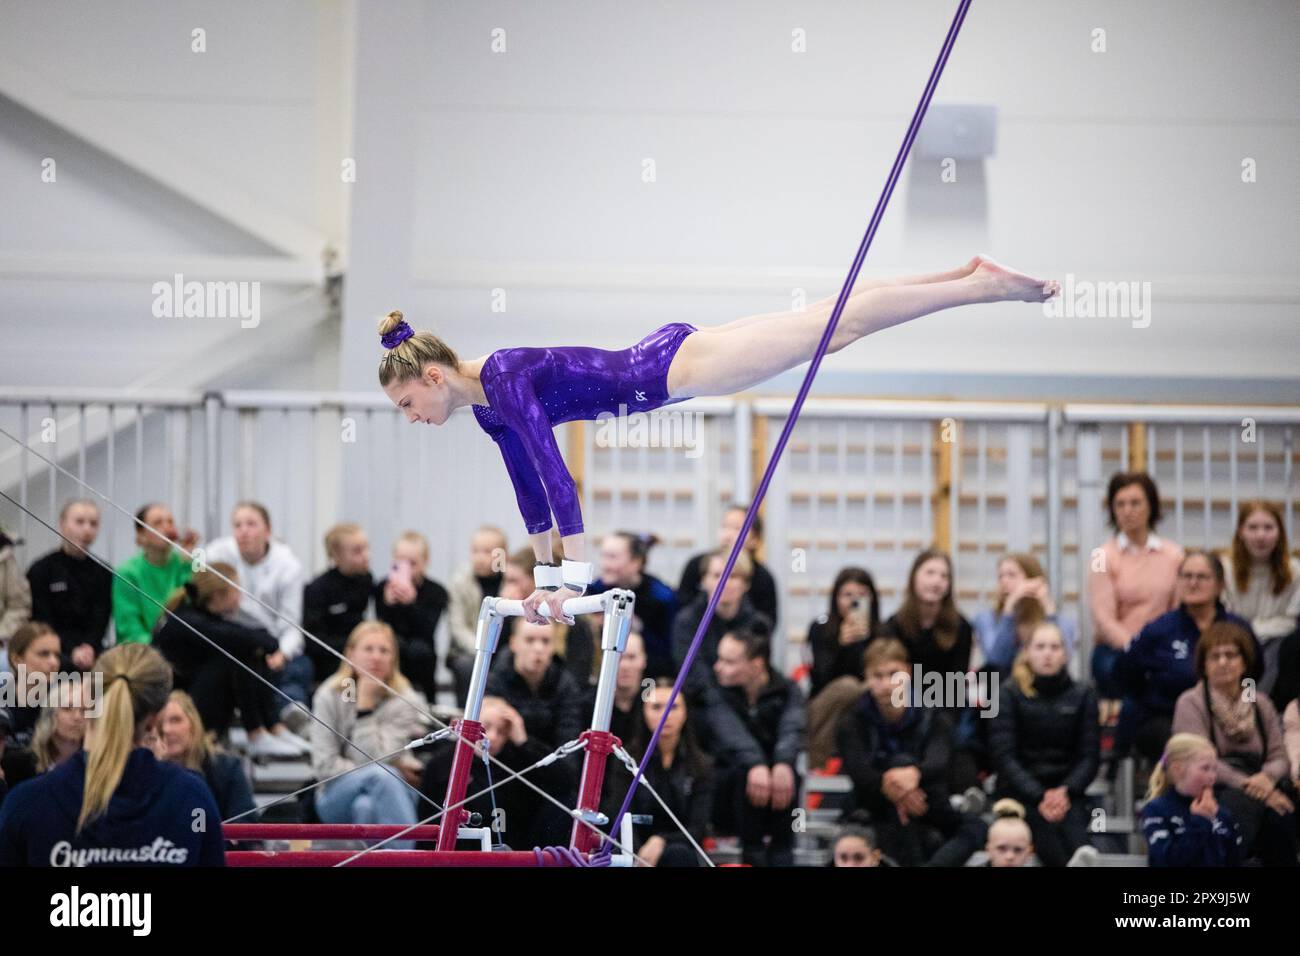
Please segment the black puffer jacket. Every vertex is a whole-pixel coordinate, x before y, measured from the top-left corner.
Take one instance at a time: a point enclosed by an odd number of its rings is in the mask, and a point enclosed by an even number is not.
[[[1080,798],[1095,777],[1099,763],[1098,705],[1095,693],[1089,686],[1073,681],[1065,671],[1051,677],[1036,677],[1034,684],[1036,696],[1028,698],[1015,683],[1007,682],[1000,696],[1000,711],[991,723],[990,740],[993,763],[998,775],[998,788],[1032,806],[1040,802],[1046,790],[1065,785],[1072,799]]]
[[[805,722],[804,699],[799,687],[779,673],[773,672],[752,708],[742,687],[716,688],[716,697],[708,707],[706,718],[710,728],[711,753],[721,766],[748,769],[761,763],[768,765],[783,763],[793,766],[799,752],[804,746]]]

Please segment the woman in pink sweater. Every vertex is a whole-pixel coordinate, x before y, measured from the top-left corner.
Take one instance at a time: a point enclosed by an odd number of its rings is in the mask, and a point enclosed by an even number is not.
[[[1176,544],[1156,536],[1154,530],[1161,517],[1160,498],[1154,481],[1144,472],[1118,472],[1111,478],[1107,492],[1109,520],[1116,534],[1090,555],[1089,598],[1094,628],[1093,674],[1100,697],[1114,699],[1123,695],[1112,677],[1115,662],[1139,631],[1149,622],[1177,606],[1176,583],[1183,550]]]

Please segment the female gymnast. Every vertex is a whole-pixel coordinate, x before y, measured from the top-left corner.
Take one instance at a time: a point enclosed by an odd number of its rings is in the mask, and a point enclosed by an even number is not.
[[[499,445],[536,558],[535,591],[525,601],[525,617],[536,624],[544,621],[537,608],[545,603],[553,619],[571,622],[560,608],[565,600],[583,594],[592,579],[592,564],[584,561],[583,527],[576,489],[551,430],[561,422],[596,419],[602,413],[646,412],[693,397],[727,395],[747,389],[813,358],[837,301],[830,297],[799,311],[754,315],[717,326],[698,328],[682,322],[665,325],[631,347],[617,352],[587,347],[509,348],[464,361],[442,340],[429,332],[415,332],[396,310],[380,321],[379,330],[386,352],[379,365],[379,381],[385,392],[411,423],[444,424],[455,409],[469,404],[480,426]],[[1013,301],[1041,303],[1059,292],[1059,284],[1016,272],[978,255],[962,267],[948,272],[861,282],[846,303],[828,350],[833,354],[865,336],[934,312],[967,304]],[[554,512],[565,561],[553,564],[550,530]]]

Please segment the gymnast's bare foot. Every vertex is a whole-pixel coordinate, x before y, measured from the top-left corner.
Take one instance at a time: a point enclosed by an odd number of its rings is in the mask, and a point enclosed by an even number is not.
[[[1010,269],[983,255],[976,255],[976,266],[972,274],[975,279],[985,284],[988,290],[988,301],[1021,301],[1041,303],[1055,296],[1061,290],[1058,280],[1043,280]]]

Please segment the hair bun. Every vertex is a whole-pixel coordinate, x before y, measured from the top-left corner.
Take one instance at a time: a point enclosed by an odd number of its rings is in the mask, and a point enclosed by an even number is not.
[[[386,335],[399,327],[404,321],[403,313],[399,310],[393,310],[378,322],[378,332],[381,337]]]

